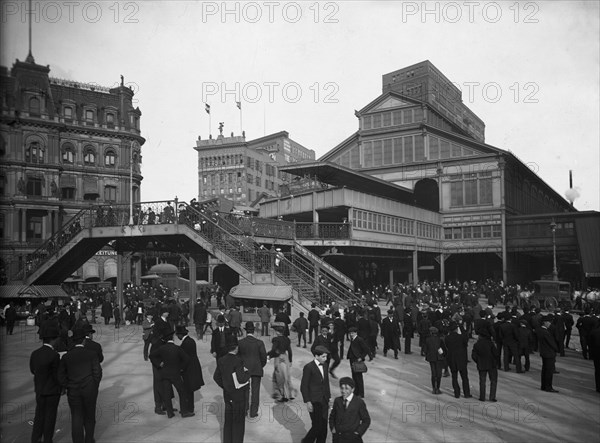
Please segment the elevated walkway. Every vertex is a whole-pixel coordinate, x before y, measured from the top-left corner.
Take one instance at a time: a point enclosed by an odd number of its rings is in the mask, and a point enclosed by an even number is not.
[[[58,284],[68,277],[104,246],[111,243],[118,253],[145,250],[149,244],[160,244],[172,251],[182,253],[208,252],[253,284],[267,284],[292,287],[294,300],[307,308],[313,302],[321,305],[335,301],[346,304],[358,300],[353,292],[353,281],[309,251],[297,244],[284,254],[266,248],[254,237],[249,236],[238,226],[215,213],[175,202],[175,209],[166,201],[137,204],[130,221],[128,206],[99,206],[81,211],[31,255],[26,264],[13,279],[25,284]],[[277,221],[267,220],[267,224],[277,226]],[[262,223],[258,218],[255,223]]]

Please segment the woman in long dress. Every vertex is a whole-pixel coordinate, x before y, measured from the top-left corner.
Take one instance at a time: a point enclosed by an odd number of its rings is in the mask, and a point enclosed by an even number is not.
[[[279,402],[284,402],[291,400],[295,397],[295,391],[291,385],[290,367],[292,360],[292,351],[290,339],[284,335],[284,324],[280,325],[273,325],[276,335],[272,340],[272,348],[267,356],[274,361],[273,386],[273,392],[272,397]]]

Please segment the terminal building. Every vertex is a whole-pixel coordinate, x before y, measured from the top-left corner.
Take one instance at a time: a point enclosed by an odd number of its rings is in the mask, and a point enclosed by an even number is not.
[[[31,52],[25,61],[16,60],[11,69],[0,67],[0,157],[3,167],[0,173],[0,241],[3,275],[12,275],[26,264],[26,258],[55,233],[77,213],[93,204],[120,204],[140,201],[141,169],[141,147],[145,141],[140,132],[141,111],[133,104],[134,91],[125,85],[123,77],[111,87],[50,77],[50,67],[36,64]],[[79,270],[76,280],[95,281],[114,281],[116,277],[116,263],[111,252],[100,252]],[[131,271],[127,265],[126,275]]]
[[[383,75],[382,94],[355,113],[359,129],[318,160],[282,167],[281,171],[297,176],[277,199],[265,201],[260,207],[260,216],[279,217],[295,222],[298,241],[337,266],[361,286],[399,282],[416,282],[425,278],[438,280],[491,278],[509,283],[525,282],[552,275],[555,246],[558,278],[570,280],[575,287],[597,285],[600,274],[600,214],[595,211],[579,212],[511,152],[485,143],[485,123],[462,103],[460,91],[429,60]],[[346,239],[336,238],[331,231],[348,232]],[[348,228],[334,227],[336,223],[349,224]]]

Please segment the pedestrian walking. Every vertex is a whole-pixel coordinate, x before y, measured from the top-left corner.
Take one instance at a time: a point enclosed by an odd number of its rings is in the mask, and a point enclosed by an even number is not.
[[[302,440],[302,443],[325,443],[327,435],[327,421],[329,413],[329,405],[330,393],[327,357],[330,351],[324,346],[319,345],[312,351],[314,358],[311,362],[307,363],[303,368],[300,390],[310,416],[312,425],[308,432]]]
[[[498,351],[496,346],[493,342],[488,329],[482,328],[478,332],[479,337],[472,350],[471,356],[472,360],[476,363],[479,374],[479,401],[485,401],[486,393],[486,381],[489,376],[490,382],[490,386],[489,401],[496,402],[496,395],[498,376],[498,369],[497,365],[498,355]]]
[[[265,346],[263,341],[254,337],[255,327],[253,322],[249,321],[245,324],[246,337],[240,340],[238,344],[238,356],[244,361],[244,367],[248,369],[250,376],[250,386],[248,392],[248,397],[246,400],[246,412],[250,418],[257,417],[260,403],[260,390],[261,380],[264,374],[264,367],[267,362],[267,355]]]
[[[237,355],[238,345],[237,337],[229,334],[226,338],[226,354],[218,358],[216,367],[213,378],[217,385],[222,388],[225,406],[224,421],[222,435],[222,441],[226,443],[243,443],[245,431],[245,426],[246,404],[247,392],[250,381],[250,373],[244,366],[242,358]]]
[[[58,380],[58,370],[60,362],[60,358],[56,348],[59,335],[58,328],[47,328],[42,335],[43,345],[32,353],[30,359],[30,371],[34,377],[34,386],[36,401],[35,415],[33,425],[31,441],[36,442],[40,441],[43,435],[44,442],[52,442],[54,434],[58,407],[61,394],[61,386]]]
[[[431,326],[429,329],[429,335],[425,341],[424,347],[425,359],[430,363],[432,390],[432,394],[441,394],[440,388],[443,368],[445,364],[447,350],[445,344],[440,338],[438,328]]]
[[[84,330],[76,330],[72,338],[74,347],[63,356],[60,362],[58,372],[58,379],[61,386],[67,390],[67,398],[71,413],[71,436],[73,442],[93,443],[96,421],[96,404],[98,395],[99,385],[102,378],[102,370],[96,354],[92,351],[85,349],[83,343],[86,337]]]

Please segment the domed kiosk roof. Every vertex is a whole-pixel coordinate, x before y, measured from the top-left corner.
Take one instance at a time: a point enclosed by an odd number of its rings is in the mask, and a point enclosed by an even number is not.
[[[176,275],[180,274],[178,268],[174,265],[167,263],[161,263],[153,266],[148,270],[149,275],[150,274],[154,273],[155,274],[172,274]]]

